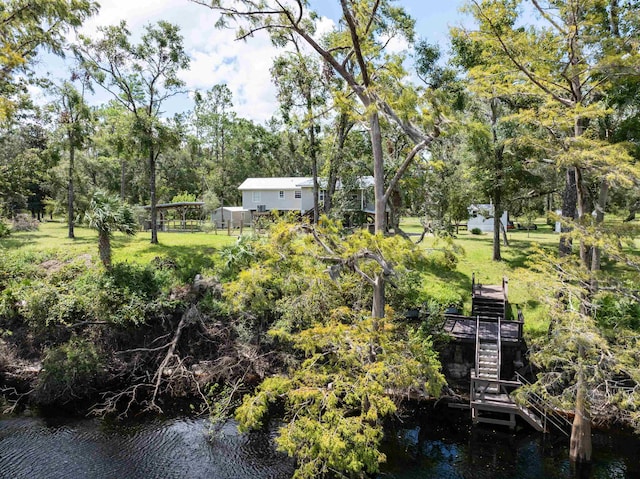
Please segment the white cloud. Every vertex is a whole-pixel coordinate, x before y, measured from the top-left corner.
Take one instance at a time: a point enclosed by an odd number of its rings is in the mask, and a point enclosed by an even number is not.
[[[399,35],[390,38],[386,44],[385,51],[392,54],[396,54],[405,52],[409,49],[409,45],[405,38]]]
[[[245,41],[236,41],[234,29],[216,29],[217,12],[185,0],[102,0],[99,13],[85,22],[79,32],[90,37],[97,37],[97,27],[117,24],[125,19],[134,41],[138,41],[145,25],[165,20],[178,25],[184,38],[185,50],[191,58],[190,69],[180,74],[188,90],[206,90],[219,83],[226,83],[233,94],[234,109],[239,116],[263,123],[278,111],[275,87],[271,81],[270,70],[274,58],[282,52],[272,45],[266,32],[259,32]],[[69,75],[59,61],[49,55],[43,57],[42,73],[48,73],[55,78],[65,78]],[[164,109],[167,115],[185,112],[192,108],[191,97],[182,95],[168,102]],[[334,21],[323,16],[319,21],[316,37],[320,37],[334,26]],[[97,88],[95,97],[91,103],[98,103],[110,100],[108,95]],[[67,64],[71,65],[69,57]]]
[[[141,30],[143,25],[161,20],[166,20],[175,23],[179,23],[179,19],[187,12],[193,12],[196,5],[186,1],[166,0],[105,0],[100,2],[101,6],[98,14],[85,22],[81,30],[83,34],[90,34],[94,32],[98,26],[113,25],[117,24],[122,20],[126,20],[129,28],[133,31]]]
[[[266,33],[261,32],[245,41],[237,41],[232,30],[219,30],[211,26],[215,20],[213,13],[203,9],[210,19],[201,18],[200,24],[185,37],[185,43],[192,59],[189,71],[184,72],[182,77],[186,82],[189,89],[207,89],[216,84],[226,83],[233,94],[234,109],[240,116],[262,122],[272,117],[278,107],[275,90],[271,80],[269,71],[274,59],[280,52],[272,45]]]

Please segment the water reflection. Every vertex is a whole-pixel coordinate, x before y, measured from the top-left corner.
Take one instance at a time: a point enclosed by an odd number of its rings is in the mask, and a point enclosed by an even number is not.
[[[424,411],[409,424],[386,437],[385,450],[388,460],[378,478],[410,479],[486,479],[539,478],[556,479],[577,478],[604,479],[640,477],[640,439],[630,435],[606,435],[598,433],[594,434],[594,463],[590,468],[580,471],[573,470],[568,459],[568,439],[563,436],[543,435],[524,429],[515,433],[483,427],[471,427],[466,412],[436,410]]]
[[[0,420],[0,478],[15,479],[85,478],[98,479],[128,478],[135,479],[208,478],[212,479],[289,478],[293,469],[291,461],[275,451],[269,433],[239,434],[234,424],[228,424],[223,428],[221,436],[212,443],[208,440],[206,420],[182,419],[125,424],[83,419],[46,419],[19,418]]]
[[[42,418],[12,418],[0,420],[0,479],[179,479],[289,479],[293,472],[293,461],[274,450],[273,441],[275,431],[240,435],[233,422],[224,426],[221,436],[212,443],[208,438],[207,420],[185,418],[129,423],[102,421],[96,419]],[[568,460],[568,440],[564,437],[543,435],[524,429],[514,435],[505,430],[494,431],[486,428],[471,428],[468,413],[447,409],[425,411],[386,436],[384,447],[388,460],[378,479],[505,479],[509,478],[562,479],[576,477]],[[640,478],[640,438],[629,435],[595,434],[594,439],[594,463],[588,475],[592,479],[615,479]]]

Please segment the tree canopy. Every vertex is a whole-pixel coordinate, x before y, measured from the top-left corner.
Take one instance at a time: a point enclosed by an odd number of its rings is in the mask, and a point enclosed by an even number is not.
[[[79,27],[86,19],[98,11],[98,3],[88,0],[54,0],[43,2],[36,2],[28,0],[6,0],[0,7],[0,35],[2,42],[0,49],[0,121],[5,119],[15,108],[16,95],[23,92],[29,78],[34,79],[31,70],[32,64],[39,48],[44,48],[58,55],[63,55],[67,41],[69,30]]]

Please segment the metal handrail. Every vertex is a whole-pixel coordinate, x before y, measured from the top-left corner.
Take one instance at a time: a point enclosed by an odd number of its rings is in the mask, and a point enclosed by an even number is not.
[[[497,372],[497,378],[499,381],[501,374],[501,319],[498,315],[497,322],[497,353],[498,357]]]
[[[520,405],[514,401],[510,394],[511,390],[519,388],[524,384],[520,381],[494,380],[483,378],[479,378],[472,374],[471,380],[472,396],[472,402],[477,399],[486,400],[486,393],[489,388],[493,386],[498,387],[499,391],[505,394],[511,404],[515,405],[523,411],[529,411],[530,415],[532,410],[542,423],[542,428],[545,432],[548,431],[547,424],[551,424],[558,430],[568,437],[569,435],[566,431],[561,423],[562,419],[566,424],[570,424],[566,419],[559,415],[555,414],[551,414],[539,403],[528,401],[527,407]],[[539,402],[543,400],[538,397]]]
[[[478,315],[476,318],[476,334],[475,361],[475,372],[476,376],[479,376],[479,332],[480,318]]]
[[[472,272],[472,286],[471,290],[472,292],[472,297],[474,296],[475,292],[475,272]]]
[[[515,381],[496,379],[479,378],[477,374],[472,374],[471,379],[472,393],[472,400],[475,400],[478,396],[479,391],[479,397],[484,400],[487,389],[491,387],[496,387],[508,396],[509,396],[510,402],[515,404],[515,402],[510,398],[508,389],[515,389],[522,386],[522,383]]]
[[[466,316],[462,314],[445,313],[444,316],[447,318],[459,320],[474,320],[479,317],[483,322],[496,322],[498,317],[492,316],[485,316],[478,314],[474,316]],[[517,320],[513,320],[508,323],[520,324],[524,324],[524,321]]]
[[[506,321],[507,315],[508,293],[508,278],[503,276],[502,280],[503,300],[503,317]]]
[[[528,392],[527,397],[527,402],[531,408],[538,412],[545,422],[545,427],[547,422],[553,425],[558,430],[568,437],[569,435],[565,429],[566,427],[572,428],[572,422],[562,415],[557,412],[551,403],[535,392]],[[532,385],[529,381],[516,371],[516,378],[522,383],[526,385]]]
[[[474,402],[476,394],[474,380],[475,377],[479,376],[479,316],[476,319],[476,327],[475,350],[475,366],[474,371],[471,372],[470,377],[471,375],[470,386],[470,398]]]

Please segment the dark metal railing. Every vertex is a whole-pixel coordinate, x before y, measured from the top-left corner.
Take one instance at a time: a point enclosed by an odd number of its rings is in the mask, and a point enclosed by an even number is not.
[[[502,337],[501,330],[501,320],[499,316],[497,319],[497,378],[500,379],[501,371],[501,337]]]
[[[476,319],[476,328],[475,349],[475,375],[479,377],[479,343],[480,319],[479,315]]]
[[[507,319],[506,318],[507,316],[508,294],[508,278],[504,277],[502,279],[503,305],[503,318]]]
[[[528,408],[534,410],[537,415],[542,419],[546,432],[548,432],[548,424],[552,425],[557,430],[569,438],[570,435],[567,429],[571,430],[572,424],[564,415],[559,414],[551,403],[535,392],[528,391],[526,395],[526,400]],[[532,385],[529,381],[520,374],[516,372],[516,377],[518,381],[525,385]]]

